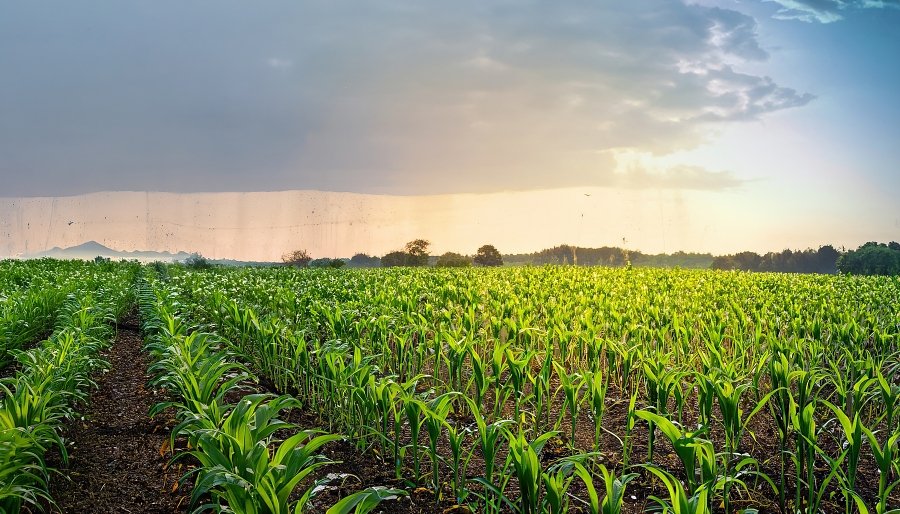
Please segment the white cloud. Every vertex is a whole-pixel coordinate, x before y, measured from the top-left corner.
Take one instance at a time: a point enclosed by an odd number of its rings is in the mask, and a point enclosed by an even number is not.
[[[841,21],[844,17],[841,13],[848,10],[859,9],[884,8],[899,8],[900,3],[896,0],[774,0],[765,0],[769,2],[774,2],[783,7],[773,16],[778,19],[791,20],[798,20],[806,22],[831,23]]]
[[[630,149],[614,149],[609,151],[615,160],[616,166],[610,185],[626,188],[641,189],[673,189],[719,191],[740,188],[746,181],[727,170],[710,170],[702,166],[673,162],[669,159],[659,158],[651,154]]]
[[[763,62],[769,57],[760,42],[754,18],[734,10],[662,0],[638,0],[626,3],[527,2],[522,4],[470,2],[454,3],[453,9],[437,13],[418,2],[399,1],[404,13],[402,22],[395,18],[396,11],[375,11],[351,21],[353,38],[316,40],[333,65],[323,75],[305,77],[305,88],[317,86],[315,97],[325,117],[298,160],[298,168],[326,170],[334,174],[384,167],[391,169],[391,183],[377,182],[379,190],[401,192],[515,189],[608,183],[614,164],[604,150],[626,147],[659,155],[700,145],[723,123],[758,119],[772,112],[804,105],[814,97],[778,84],[773,78],[738,71],[743,62]],[[375,182],[366,173],[356,184]]]

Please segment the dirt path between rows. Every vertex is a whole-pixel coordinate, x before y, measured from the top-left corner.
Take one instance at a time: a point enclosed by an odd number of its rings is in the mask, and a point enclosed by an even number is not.
[[[171,454],[160,451],[167,442],[172,420],[159,415],[155,420],[148,417],[148,410],[163,397],[147,388],[147,357],[142,351],[142,340],[136,315],[132,314],[121,323],[115,343],[104,355],[111,365],[109,372],[96,378],[99,388],[93,392],[83,412],[84,419],[67,426],[64,437],[71,442],[68,468],[62,471],[72,479],[53,477],[50,495],[58,502],[53,512],[67,514],[113,513],[170,513],[186,511],[189,501],[189,492],[175,489],[181,471],[167,466]]]

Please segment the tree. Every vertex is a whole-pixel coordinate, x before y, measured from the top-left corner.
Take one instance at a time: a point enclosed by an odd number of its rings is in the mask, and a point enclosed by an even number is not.
[[[842,273],[864,275],[895,275],[900,274],[900,251],[894,250],[887,245],[870,242],[860,246],[857,250],[848,252],[839,258],[837,266]]]
[[[378,267],[381,263],[379,258],[374,256],[370,256],[366,254],[362,253],[357,253],[351,257],[349,262],[349,266],[355,268]]]
[[[199,253],[192,253],[189,257],[185,259],[184,264],[188,267],[194,269],[208,269],[212,267],[212,263],[208,259],[204,257]]]
[[[284,264],[300,268],[305,267],[310,263],[312,259],[306,249],[300,249],[285,254],[281,257]]]
[[[820,247],[816,253],[817,263],[817,269],[816,271],[820,273],[833,274],[837,272],[837,263],[841,255],[832,245],[827,245]]]
[[[409,266],[409,254],[402,251],[394,251],[383,256],[380,260],[382,267],[388,267]]]
[[[481,266],[501,266],[503,263],[502,257],[499,251],[492,245],[484,245],[479,248],[474,258],[474,263]]]
[[[309,262],[308,266],[312,268],[338,268],[342,267],[346,264],[344,260],[340,259],[322,258],[318,258],[320,259],[315,259]]]
[[[428,263],[428,249],[430,245],[429,241],[422,239],[416,239],[405,244],[405,253],[409,255],[408,265],[413,266],[426,266]]]
[[[468,257],[454,252],[447,252],[438,258],[436,265],[438,267],[466,267],[471,266],[473,260]]]

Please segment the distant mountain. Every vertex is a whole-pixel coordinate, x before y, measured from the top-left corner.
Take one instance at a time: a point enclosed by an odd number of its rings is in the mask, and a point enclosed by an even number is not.
[[[120,251],[109,248],[95,241],[89,241],[76,246],[65,248],[55,247],[49,250],[34,254],[26,255],[26,258],[38,258],[47,257],[59,259],[71,259],[92,260],[98,256],[114,259],[136,260],[146,262],[159,261],[166,262],[181,261],[188,258],[190,254],[183,252],[176,253],[151,251]]]

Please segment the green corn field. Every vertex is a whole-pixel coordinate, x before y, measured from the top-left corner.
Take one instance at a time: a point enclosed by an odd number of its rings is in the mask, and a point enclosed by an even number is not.
[[[169,395],[147,414],[174,417],[168,452],[186,471],[180,481],[192,490],[184,512],[286,513],[451,512],[538,514],[646,512],[699,513],[898,513],[900,504],[900,280],[896,278],[558,266],[505,268],[340,270],[277,268],[217,268],[195,271],[182,266],[27,261],[0,264],[0,512],[53,511],[50,482],[66,479],[66,427],[90,398],[93,377],[106,366],[99,353],[114,340],[115,321],[136,308],[149,362],[147,386]],[[323,450],[341,442],[392,472],[390,482],[348,490],[328,506],[317,500],[335,463]]]

